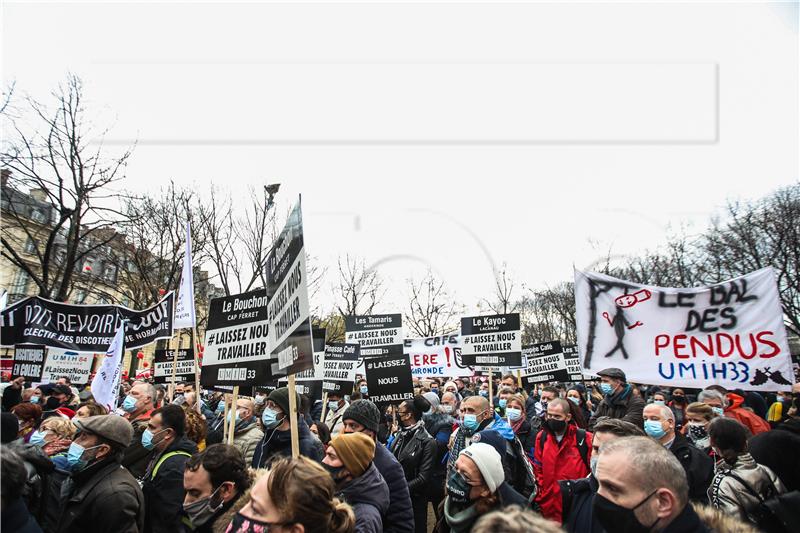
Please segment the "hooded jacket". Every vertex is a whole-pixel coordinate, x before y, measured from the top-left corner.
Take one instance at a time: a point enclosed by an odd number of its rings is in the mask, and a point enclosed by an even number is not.
[[[386,516],[390,503],[389,490],[386,483],[374,464],[370,464],[366,471],[360,476],[350,481],[340,488],[337,496],[350,504],[353,509],[356,519],[355,532],[360,533],[380,533],[384,531],[382,516]]]
[[[757,464],[748,452],[738,456],[735,464],[731,466],[724,459],[717,462],[715,475],[708,493],[710,503],[715,507],[730,515],[738,516],[743,520],[748,520],[755,523],[750,514],[759,506],[759,499],[750,491],[755,491],[763,499],[767,499],[785,492],[784,486],[774,473],[767,467]],[[734,476],[739,477],[744,483],[737,480]]]
[[[771,428],[768,422],[756,414],[752,411],[742,407],[744,401],[743,397],[734,393],[727,393],[728,406],[724,411],[725,416],[735,419],[747,427],[753,435],[769,431]]]
[[[690,500],[702,503],[708,503],[707,491],[714,476],[714,462],[708,454],[693,445],[682,435],[676,432],[674,439],[669,449],[682,465],[686,473],[689,489],[689,496]]]
[[[589,419],[588,428],[591,432],[600,417],[608,417],[614,419],[620,419],[632,423],[638,427],[642,427],[644,422],[643,417],[643,411],[645,403],[641,397],[634,395],[630,384],[625,384],[620,391],[610,396],[605,396],[598,405],[594,415]]]
[[[289,429],[282,431],[276,428],[267,430],[256,444],[252,457],[252,468],[267,468],[276,457],[291,456],[291,433]],[[299,447],[300,455],[307,457],[321,463],[322,457],[319,448],[304,419],[300,416],[298,425]]]
[[[144,477],[142,489],[145,498],[146,514],[144,532],[169,533],[181,530],[183,510],[182,506],[185,494],[183,483],[185,465],[191,455],[197,453],[197,445],[185,436],[170,444],[161,454],[154,455]]]
[[[240,450],[245,460],[246,464],[251,464],[256,447],[263,438],[264,434],[260,428],[255,417],[251,417],[249,421],[240,422],[241,426],[237,423],[234,433],[233,446]]]

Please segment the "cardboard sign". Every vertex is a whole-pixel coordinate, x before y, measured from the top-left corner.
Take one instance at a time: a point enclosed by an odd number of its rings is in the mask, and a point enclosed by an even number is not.
[[[36,382],[40,382],[42,377],[45,364],[46,352],[46,347],[43,345],[16,345],[14,351],[14,360],[12,370],[12,377],[24,377],[29,380]]]
[[[398,403],[404,400],[413,399],[413,383],[410,364],[407,356],[401,355],[365,359],[366,376],[368,388],[370,392],[370,400],[377,404]]]
[[[559,341],[551,341],[549,342],[535,344],[525,348],[525,350],[528,366],[523,372],[523,381],[527,384],[550,382],[564,382],[569,381],[569,376],[563,354],[561,345]]]
[[[195,368],[195,363],[194,350],[190,348],[176,350],[172,349],[157,349],[154,354],[153,371],[153,381],[157,384],[165,384],[171,382],[174,356],[177,350],[176,383],[180,383],[189,379],[194,380]]]
[[[486,367],[515,366],[521,365],[522,348],[521,343],[520,320],[518,312],[504,315],[465,317],[461,318],[461,328],[462,346],[461,355],[463,364],[471,366],[479,365]]]
[[[409,339],[404,340],[404,352],[409,358],[412,370],[412,375],[422,378],[439,377],[443,378],[466,377],[471,377],[474,373],[472,368],[463,364],[461,354],[461,347],[460,336],[455,334],[432,337]]]
[[[323,381],[322,388],[323,392],[334,393],[342,395],[350,394],[353,389],[359,358],[359,354],[360,348],[358,344],[338,343],[333,343],[325,345],[324,358]]]
[[[82,385],[88,383],[94,358],[94,354],[90,353],[80,353],[61,349],[52,348],[48,349],[41,381],[43,383],[55,383],[60,377],[67,376],[74,385]]]
[[[402,314],[385,314],[383,315],[362,315],[345,317],[345,326],[346,332],[345,343],[356,343],[360,345],[362,358],[374,357],[390,355],[403,355]]]

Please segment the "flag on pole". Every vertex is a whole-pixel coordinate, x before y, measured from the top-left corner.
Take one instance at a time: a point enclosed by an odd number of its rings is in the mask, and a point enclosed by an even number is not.
[[[185,252],[180,291],[177,299],[173,324],[173,330],[185,328],[193,328],[196,324],[192,260],[190,224],[187,220],[186,229],[186,237]]]
[[[126,322],[123,322],[119,327],[102,363],[91,384],[91,391],[97,403],[106,407],[109,411],[113,411],[116,407],[117,401],[117,394],[119,386],[121,374],[122,358],[124,348],[125,330]]]

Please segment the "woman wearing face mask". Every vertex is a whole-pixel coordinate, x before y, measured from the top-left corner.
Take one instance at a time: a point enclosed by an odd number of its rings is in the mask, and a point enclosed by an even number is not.
[[[351,507],[334,496],[334,484],[331,478],[319,464],[304,457],[294,458],[282,458],[275,461],[269,470],[257,480],[247,496],[250,501],[233,517],[225,533],[264,533],[268,532],[283,533],[353,533],[356,520]]]
[[[685,411],[688,404],[684,390],[676,387],[672,392],[669,400],[667,404],[672,410],[675,417],[676,429],[680,431],[685,423]]]
[[[525,398],[519,394],[515,394],[509,398],[506,407],[506,419],[511,427],[522,446],[528,458],[532,463],[533,459],[535,434],[532,430],[531,424],[527,419],[527,414],[525,408]]]
[[[428,488],[431,483],[435,459],[437,455],[437,443],[426,430],[423,420],[423,414],[432,408],[430,402],[422,396],[417,396],[412,400],[407,400],[401,403],[397,412],[400,428],[394,436],[393,443],[390,450],[403,467],[411,498],[415,524],[415,532],[420,533],[427,533],[427,518]]]
[[[437,524],[435,531],[442,533],[468,533],[480,517],[500,508],[515,504],[525,507],[527,503],[524,497],[518,493],[505,482],[505,474],[500,456],[493,446],[478,441],[460,452],[453,471],[447,481],[446,489],[447,495],[442,505],[441,518]]]
[[[65,470],[67,466],[66,461],[67,451],[71,444],[76,432],[76,426],[68,419],[60,417],[50,417],[42,422],[39,428],[31,437],[29,443],[41,447],[44,454],[51,458],[55,465]]]
[[[588,422],[592,414],[591,410],[588,405],[584,394],[578,387],[571,387],[566,394],[566,399],[576,405],[580,410],[584,420]]]
[[[10,411],[16,416],[19,421],[19,429],[17,437],[22,439],[27,443],[36,430],[42,418],[42,408],[36,404],[28,402],[15,405]]]
[[[681,431],[694,446],[713,456],[708,430],[709,423],[718,416],[707,404],[700,402],[695,402],[688,405],[685,412],[685,424]]]

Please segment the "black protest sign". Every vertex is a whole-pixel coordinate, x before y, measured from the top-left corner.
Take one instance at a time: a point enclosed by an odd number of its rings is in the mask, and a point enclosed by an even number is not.
[[[14,349],[14,355],[12,373],[12,377],[24,377],[29,380],[36,382],[41,381],[46,357],[46,347],[43,345],[16,345]]]
[[[389,356],[365,359],[366,377],[368,388],[370,392],[370,400],[377,404],[396,403],[405,400],[413,399],[413,383],[409,358],[403,354],[399,356]]]
[[[126,349],[135,349],[151,344],[157,340],[172,338],[174,293],[170,292],[159,302],[150,308],[139,311],[116,305],[73,305],[56,302],[38,297],[29,297],[0,312],[0,346],[12,346],[19,344],[37,344],[79,352],[105,352],[111,344],[121,323],[127,319],[125,342]]]
[[[177,351],[177,358],[175,375],[176,377],[176,382],[181,382],[189,378],[194,379],[195,369],[194,349],[190,348],[184,349],[157,349],[154,354],[153,369],[153,381],[157,384],[171,383],[174,357]]]
[[[308,298],[306,259],[304,244],[301,208],[299,201],[290,214],[285,226],[275,242],[267,259],[267,283],[271,357],[277,360],[277,365],[273,365],[272,373],[282,375],[295,374],[313,367],[313,347]]]
[[[462,364],[470,366],[480,365],[485,367],[506,366],[520,366],[522,358],[520,319],[518,312],[513,314],[470,317],[462,317],[461,322],[462,348],[461,352]]]
[[[528,366],[523,372],[523,381],[527,384],[550,382],[565,382],[570,380],[563,355],[561,345],[559,341],[550,341],[550,342],[535,344],[525,348]]]
[[[312,336],[314,347],[313,362],[313,367],[296,374],[295,377],[295,386],[298,394],[305,395],[313,401],[317,400],[322,398],[322,381],[324,350],[325,346],[326,332],[326,328],[312,328]]]
[[[562,347],[563,351],[563,355],[570,381],[578,381],[583,380],[583,376],[581,368],[581,361],[577,345],[568,345]]]
[[[392,355],[403,355],[403,349],[402,314],[383,314],[381,315],[355,315],[345,316],[345,343],[356,343],[360,345],[362,358]]]
[[[212,299],[209,305],[208,325],[206,330],[203,363],[201,370],[201,384],[208,387],[216,385],[243,386],[264,385],[274,381],[271,371],[270,352],[268,344],[267,295],[266,288],[241,294]]]
[[[356,378],[356,371],[359,359],[360,349],[359,344],[336,343],[332,343],[325,346],[322,391],[331,394],[335,394],[344,395],[352,392],[354,382]]]

